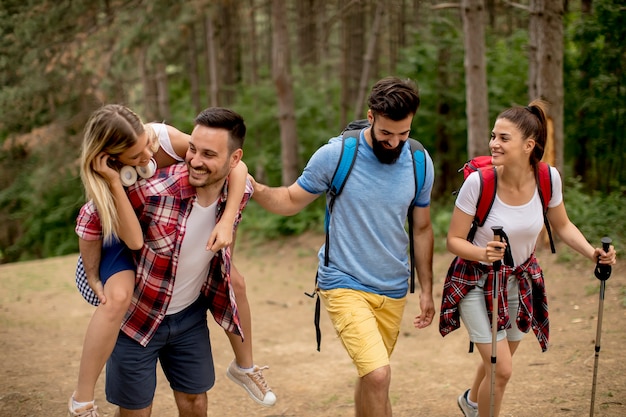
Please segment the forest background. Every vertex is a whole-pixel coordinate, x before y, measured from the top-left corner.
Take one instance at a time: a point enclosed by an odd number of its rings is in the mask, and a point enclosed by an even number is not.
[[[414,79],[420,90],[422,103],[412,127],[412,137],[420,140],[434,157],[437,179],[433,193],[433,217],[438,249],[442,249],[453,204],[452,193],[463,179],[456,171],[471,155],[485,153],[493,120],[502,109],[541,97],[549,101],[554,145],[548,154],[563,176],[568,214],[593,243],[608,233],[618,249],[626,231],[626,211],[622,209],[626,183],[626,7],[622,0],[517,0],[463,0],[455,2],[407,0],[194,0],[185,2],[170,0],[1,0],[0,9],[0,263],[64,255],[79,251],[73,225],[85,197],[77,170],[83,126],[92,111],[106,103],[125,103],[148,121],[164,121],[190,133],[195,115],[204,107],[220,105],[233,108],[244,116],[248,129],[244,160],[257,180],[274,185],[292,184],[310,155],[351,120],[365,117],[365,98],[373,82],[387,74]],[[250,203],[241,230],[251,238],[265,239],[323,228],[324,202],[320,199],[299,215],[288,218],[272,215]]]

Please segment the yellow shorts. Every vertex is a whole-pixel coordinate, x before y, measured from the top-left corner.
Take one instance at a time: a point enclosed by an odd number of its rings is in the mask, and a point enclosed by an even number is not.
[[[319,290],[319,294],[324,304],[336,331],[344,346],[356,367],[360,378],[376,369],[389,365],[389,359],[397,341],[404,309],[406,302],[406,297],[397,299],[358,290],[344,289],[334,289],[330,290]]]

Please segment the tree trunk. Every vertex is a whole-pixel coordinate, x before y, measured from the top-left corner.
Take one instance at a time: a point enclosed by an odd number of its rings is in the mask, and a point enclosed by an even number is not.
[[[138,55],[138,64],[142,86],[142,93],[143,110],[141,113],[145,121],[156,121],[158,115],[155,106],[157,102],[157,89],[154,80],[149,71],[149,66],[147,62],[147,46],[143,46],[139,51]]]
[[[529,38],[528,51],[528,87],[529,101],[539,98],[538,85],[539,62],[538,61],[538,45],[540,34],[539,10],[531,5],[529,20],[529,25],[528,34]]]
[[[156,81],[158,105],[158,120],[171,120],[171,116],[169,104],[169,96],[168,83],[166,69],[166,63],[162,60],[156,64]]]
[[[298,166],[298,148],[296,126],[294,94],[290,70],[289,37],[286,22],[286,8],[283,0],[272,0],[272,19],[273,35],[272,58],[272,73],[277,92],[281,145],[282,179],[282,184],[286,186],[291,185],[297,178],[299,173]]]
[[[215,45],[215,34],[213,22],[213,15],[212,8],[209,7],[205,15],[204,23],[205,33],[205,54],[207,73],[207,80],[209,105],[213,107],[219,105],[219,94],[217,57]]]
[[[357,98],[354,107],[353,119],[364,118],[363,114],[365,105],[365,96],[368,90],[370,75],[372,71],[373,62],[375,57],[376,46],[379,38],[381,23],[384,18],[386,6],[382,2],[378,2],[374,16],[374,21],[370,30],[370,35],[367,46],[367,52],[363,59],[361,68],[362,68]]]
[[[439,92],[436,105],[436,112],[437,112],[435,128],[436,133],[435,144],[437,163],[436,181],[433,190],[433,195],[443,195],[445,191],[451,189],[450,180],[450,176],[446,174],[457,170],[451,166],[451,161],[456,154],[450,133],[448,127],[450,120],[450,105],[447,101],[448,97],[445,92],[450,90],[450,83],[449,79],[450,75],[447,68],[447,64],[450,60],[450,50],[442,46],[439,46],[437,57],[437,65],[435,90]]]
[[[248,25],[247,41],[248,47],[247,52],[245,55],[249,57],[249,61],[247,67],[249,77],[249,81],[252,86],[257,86],[259,81],[259,74],[258,69],[259,65],[258,52],[259,44],[257,41],[256,16],[256,11],[255,0],[248,0],[249,3],[247,19]]]
[[[540,26],[538,47],[538,96],[545,100],[549,103],[548,116],[552,124],[553,132],[552,144],[555,158],[554,165],[563,173],[563,131],[564,105],[563,76],[563,49],[564,45],[563,32],[563,5],[562,1],[533,0],[533,11],[538,11],[540,18],[539,22]]]
[[[190,99],[195,113],[198,113],[202,110],[200,90],[200,83],[198,69],[198,58],[197,60],[198,49],[196,41],[195,25],[191,22],[187,28],[187,46],[188,66],[187,70],[190,86]]]
[[[259,70],[258,47],[259,43],[257,37],[256,12],[255,0],[248,0],[248,12],[247,19],[248,23],[247,44],[248,49],[245,55],[250,59],[246,66],[247,74],[249,78],[250,86],[257,87],[259,82]],[[256,158],[256,163],[254,167],[253,166],[255,179],[261,183],[267,183],[267,177],[264,165],[264,158]],[[253,152],[261,152],[263,147],[261,135],[254,135],[252,145]],[[252,98],[255,109],[257,102],[257,97],[255,93]]]
[[[298,15],[297,14],[298,28],[297,32],[298,38],[298,57],[299,65],[304,66],[311,66],[316,65],[319,61],[319,57],[317,45],[318,30],[317,17],[317,9],[320,7],[319,0],[299,0],[296,4]]]
[[[463,29],[464,31],[466,98],[466,113],[468,124],[468,154],[469,158],[479,155],[488,154],[489,122],[486,73],[485,42],[484,28],[485,22],[484,0],[462,0],[462,7]]]
[[[235,91],[236,85],[240,77],[241,68],[240,59],[240,44],[239,40],[240,36],[239,14],[238,1],[222,0],[217,2],[217,9],[216,18],[213,22],[216,30],[216,54],[221,70],[218,75],[217,79],[221,87],[219,101],[223,105],[229,105],[235,101]]]
[[[340,125],[344,126],[352,115],[354,99],[358,96],[358,80],[360,80],[362,69],[364,50],[364,14],[362,5],[354,2],[353,0],[342,0],[340,13],[342,17],[341,35],[342,41],[342,47],[341,58],[342,62],[340,75],[341,77],[341,116]]]
[[[591,166],[589,155],[589,147],[590,139],[589,135],[585,134],[577,137],[578,147],[579,151],[575,154],[573,169],[576,176],[583,178]],[[593,94],[591,80],[589,74],[589,60],[586,59],[589,49],[589,45],[585,43],[581,43],[581,56],[584,57],[579,65],[581,84],[580,86],[581,90],[588,94]],[[591,0],[581,0],[581,7],[582,17],[583,21],[589,20],[592,10],[592,4]],[[586,109],[582,107],[578,109],[577,116],[578,120],[587,121]],[[585,132],[589,132],[589,129],[581,129]]]

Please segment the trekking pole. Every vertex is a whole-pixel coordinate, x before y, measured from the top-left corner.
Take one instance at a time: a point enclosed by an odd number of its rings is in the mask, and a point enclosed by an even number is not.
[[[590,410],[590,417],[593,417],[594,411],[596,388],[598,364],[599,358],[602,322],[603,316],[603,307],[605,295],[605,281],[608,280],[611,274],[611,265],[600,264],[598,259],[594,272],[596,278],[600,280],[600,287],[598,313],[596,338],[595,349],[594,369],[593,373],[592,392]],[[612,240],[608,237],[603,237],[601,240],[603,249],[605,252],[609,251]]]
[[[499,260],[493,263],[494,281],[493,285],[492,304],[492,314],[491,321],[492,329],[491,364],[491,375],[490,398],[490,417],[495,417],[495,379],[496,373],[497,351],[498,312],[499,286],[500,285],[498,275],[501,268],[501,261]],[[502,241],[503,231],[502,226],[493,226],[491,228],[494,234],[494,241]]]

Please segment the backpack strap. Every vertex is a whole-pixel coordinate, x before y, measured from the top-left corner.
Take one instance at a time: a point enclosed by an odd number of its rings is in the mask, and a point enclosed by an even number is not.
[[[537,177],[537,182],[539,190],[539,194],[542,204],[544,220],[544,224],[549,237],[551,252],[554,253],[556,252],[551,229],[547,216],[548,205],[552,197],[552,183],[550,166],[546,162],[541,162],[538,164]]]
[[[342,132],[342,148],[337,166],[333,175],[328,192],[329,200],[326,206],[324,227],[325,228],[324,266],[328,266],[329,262],[329,243],[330,245],[329,231],[330,215],[332,211],[336,197],[341,193],[345,184],[347,178],[350,173],[355,162],[358,149],[361,128],[357,130],[350,130]],[[314,292],[310,293],[305,292],[306,295],[313,298],[317,295],[315,307],[314,323],[316,332],[317,350],[320,351],[321,345],[320,310],[321,310],[319,294],[317,294],[317,289],[318,275],[316,272]]]
[[[473,241],[477,228],[483,226],[495,199],[497,187],[497,177],[495,167],[485,167],[477,170],[480,180],[480,191],[476,207],[476,212],[469,232],[467,238],[468,241]]]
[[[328,231],[328,218],[334,204],[335,198],[342,192],[345,182],[351,171],[355,161],[358,149],[360,130],[351,130],[343,133],[342,140],[342,148],[339,160],[331,181],[331,184],[328,192],[330,196],[330,199],[326,213],[325,230]]]
[[[330,215],[332,211],[336,197],[341,193],[345,184],[346,180],[350,173],[353,167],[355,162],[359,144],[360,130],[351,130],[343,133],[342,138],[342,148],[337,166],[333,175],[328,193],[330,197],[325,212],[325,231],[326,235],[325,246],[325,266],[328,266],[329,260],[329,253],[328,249],[329,245],[329,229]]]
[[[415,261],[414,250],[413,227],[413,211],[420,193],[424,185],[426,174],[426,168],[425,153],[423,145],[421,143],[414,139],[409,138],[409,142],[413,159],[414,176],[415,186],[415,195],[412,203],[409,208],[407,217],[408,221],[409,245],[411,274],[410,281],[410,293],[414,293],[415,289]]]

